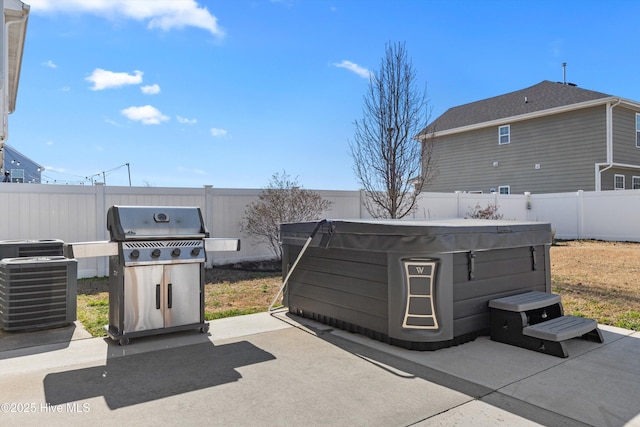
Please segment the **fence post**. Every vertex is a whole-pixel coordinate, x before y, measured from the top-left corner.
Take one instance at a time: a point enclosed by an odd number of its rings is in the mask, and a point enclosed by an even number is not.
[[[204,185],[204,210],[203,214],[206,227],[209,233],[213,233],[214,227],[214,194],[213,185]],[[206,261],[205,267],[210,268],[213,266],[213,257],[207,256]]]
[[[204,185],[204,212],[203,212],[205,224],[209,232],[212,232],[214,224],[213,225],[214,215],[214,205],[213,185]]]
[[[577,195],[577,213],[576,211],[577,217],[577,236],[578,240],[583,239],[584,233],[584,199],[583,190],[578,190]]]
[[[108,240],[106,228],[107,224],[106,217],[107,210],[106,203],[105,187],[104,183],[96,182],[94,187],[95,189],[95,197],[96,233],[96,240],[100,241],[103,240]],[[96,257],[96,273],[98,277],[109,276],[107,257]]]

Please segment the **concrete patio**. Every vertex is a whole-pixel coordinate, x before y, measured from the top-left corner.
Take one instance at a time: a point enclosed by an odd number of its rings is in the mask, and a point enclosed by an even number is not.
[[[93,338],[78,324],[58,329],[24,333],[0,333],[0,422],[3,426],[54,425],[181,425],[286,426],[290,425],[369,426],[495,425],[640,426],[640,333],[601,325],[605,341],[601,344],[575,339],[568,342],[569,358],[559,358],[491,341],[487,336],[459,346],[431,352],[417,352],[394,347],[280,311],[211,321],[211,333],[185,332],[133,339],[128,346],[120,346],[105,338]]]

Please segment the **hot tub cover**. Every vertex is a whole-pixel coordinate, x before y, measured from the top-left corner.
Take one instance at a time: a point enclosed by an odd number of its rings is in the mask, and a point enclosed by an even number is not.
[[[318,247],[366,250],[380,252],[409,252],[407,251],[449,253],[499,249],[525,246],[550,245],[552,241],[551,224],[543,222],[469,219],[419,220],[341,219],[325,219],[320,221],[292,223],[282,223],[280,229],[280,239],[283,244],[303,245],[315,230],[316,232],[310,245]]]

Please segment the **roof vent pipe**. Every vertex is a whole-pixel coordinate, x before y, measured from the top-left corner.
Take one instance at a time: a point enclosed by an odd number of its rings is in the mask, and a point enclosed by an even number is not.
[[[563,84],[565,85],[567,84],[566,79],[566,69],[567,63],[565,62],[562,63],[563,71]]]

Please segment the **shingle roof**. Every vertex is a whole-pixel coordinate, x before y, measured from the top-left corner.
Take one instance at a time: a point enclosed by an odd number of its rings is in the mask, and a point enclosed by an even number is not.
[[[491,121],[545,110],[598,99],[611,97],[611,95],[599,92],[579,88],[573,85],[552,82],[545,80],[533,86],[506,94],[450,108],[433,122],[428,128],[438,132]]]

